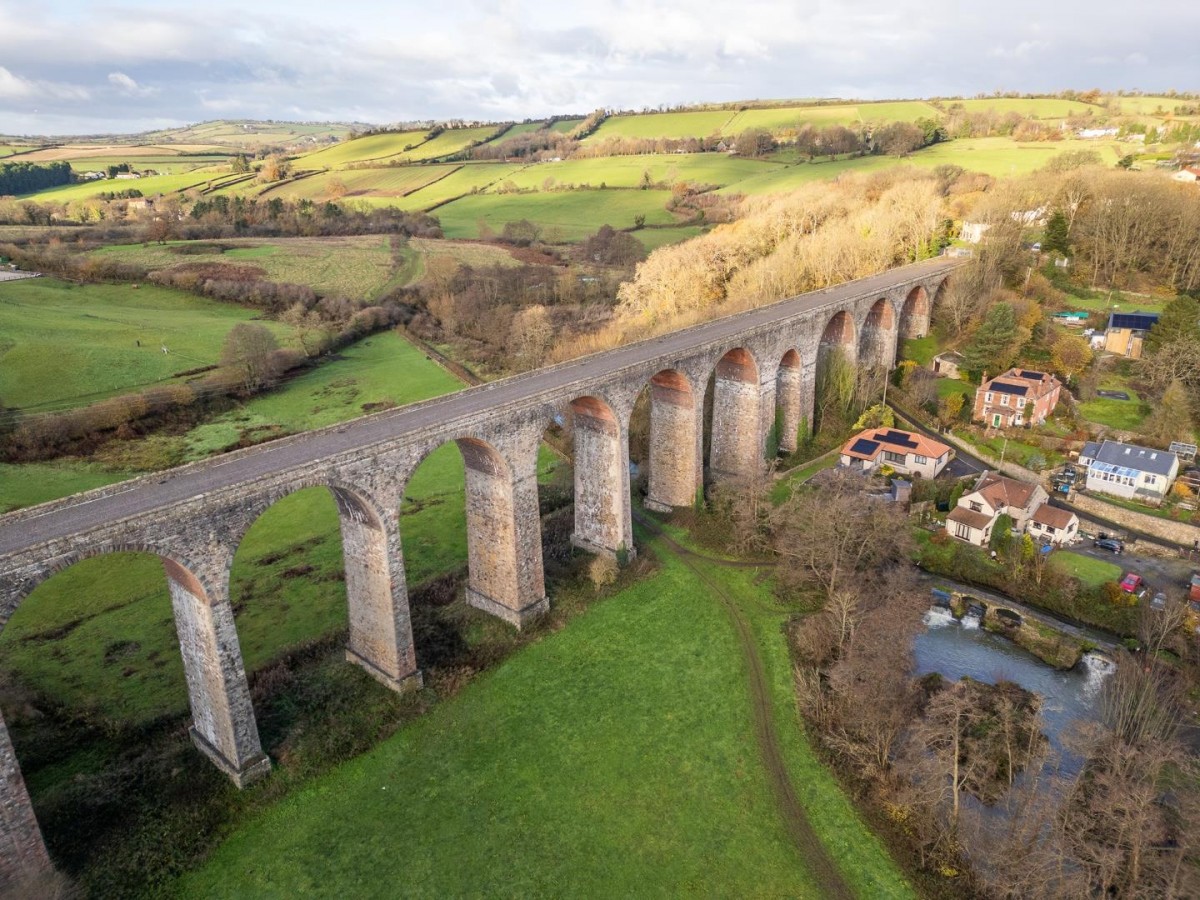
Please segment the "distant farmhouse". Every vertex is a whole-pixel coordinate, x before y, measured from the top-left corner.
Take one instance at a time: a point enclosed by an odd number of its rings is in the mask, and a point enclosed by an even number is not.
[[[984,422],[988,427],[1009,427],[1043,423],[1058,403],[1062,385],[1054,375],[1034,370],[1014,368],[991,379],[985,379],[976,391],[972,420]]]
[[[1080,453],[1079,463],[1087,468],[1086,489],[1119,497],[1158,503],[1164,498],[1178,474],[1179,462],[1174,453],[1108,440],[1101,443],[1087,441]]]
[[[1200,182],[1200,167],[1194,166],[1190,166],[1182,169],[1173,175],[1173,179],[1182,182],[1195,183]]]
[[[1139,312],[1129,313],[1111,313],[1105,335],[1104,350],[1134,360],[1141,359],[1144,336],[1159,319],[1158,313]]]
[[[952,458],[952,449],[948,446],[921,434],[888,428],[866,429],[850,438],[841,449],[839,465],[863,472],[871,472],[886,464],[898,472],[932,478],[942,471]]]

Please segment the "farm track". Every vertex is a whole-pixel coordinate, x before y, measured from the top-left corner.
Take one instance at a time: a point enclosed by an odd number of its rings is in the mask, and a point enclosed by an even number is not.
[[[697,566],[697,560],[735,568],[760,567],[761,563],[725,560],[700,554],[681,545],[668,536],[656,523],[636,512],[635,519],[659,538],[719,600],[734,624],[738,642],[746,661],[755,733],[771,790],[775,798],[788,833],[809,870],[828,896],[837,900],[854,900],[854,892],[822,844],[797,795],[784,763],[764,666],[749,623],[735,600]]]

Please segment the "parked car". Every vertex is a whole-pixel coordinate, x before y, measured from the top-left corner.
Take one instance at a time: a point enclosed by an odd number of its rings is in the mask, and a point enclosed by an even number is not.
[[[1131,572],[1126,573],[1120,584],[1121,589],[1128,593],[1137,593],[1143,584],[1143,580],[1141,576]]]
[[[1151,607],[1156,610],[1159,611],[1165,610],[1167,602],[1166,594],[1160,591],[1154,595],[1151,601]]]
[[[1121,553],[1123,549],[1123,544],[1118,540],[1111,538],[1100,538],[1093,541],[1094,547],[1109,551],[1115,554]]]

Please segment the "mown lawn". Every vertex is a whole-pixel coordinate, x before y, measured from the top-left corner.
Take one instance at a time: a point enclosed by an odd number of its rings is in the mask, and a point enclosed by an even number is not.
[[[752,728],[746,673],[730,620],[696,575],[675,558],[663,553],[661,569],[534,644],[371,751],[316,780],[234,831],[200,870],[182,878],[178,892],[185,897],[346,896],[623,896],[673,895],[821,897],[786,835],[768,786]],[[829,775],[810,753],[796,718],[786,647],[779,627],[785,615],[751,573],[712,572],[754,612],[754,636],[762,648],[789,769],[822,839],[864,897],[912,896],[905,883]]]
[[[1109,376],[1102,380],[1101,389],[1126,392],[1129,396],[1129,400],[1119,400],[1110,398],[1098,397],[1078,405],[1081,416],[1090,421],[1124,431],[1137,431],[1150,412],[1150,408],[1129,385],[1127,379],[1119,376]]]
[[[77,285],[51,278],[36,278],[0,284],[0,396],[8,406],[23,408],[78,406],[144,386],[175,381],[173,374],[217,362],[226,335],[236,324],[253,319],[256,311],[150,285]],[[270,321],[265,324],[287,344],[289,329]]]
[[[921,338],[903,340],[902,358],[916,361],[922,366],[928,366],[938,351],[938,339],[931,334]]]
[[[1050,556],[1048,564],[1069,575],[1075,577],[1086,587],[1095,588],[1105,583],[1119,581],[1122,575],[1122,568],[1114,563],[1067,551],[1057,551]]]

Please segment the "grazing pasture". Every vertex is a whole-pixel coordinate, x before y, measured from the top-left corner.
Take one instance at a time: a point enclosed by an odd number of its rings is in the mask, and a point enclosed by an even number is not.
[[[406,132],[373,134],[338,143],[301,156],[296,161],[296,166],[303,169],[322,168],[341,168],[354,163],[385,160],[405,152],[405,147],[413,147],[424,142],[428,131],[412,131]]]
[[[289,199],[338,200],[346,201],[363,196],[385,198],[405,196],[455,171],[456,165],[412,166],[331,170],[263,190],[261,196]],[[344,188],[344,195],[332,189],[338,181]]]
[[[51,188],[25,196],[39,200],[62,202],[95,198],[103,194],[131,190],[136,190],[146,197],[177,193],[192,188],[204,188],[211,180],[229,177],[227,172],[221,173],[189,172],[159,175],[127,180],[113,180],[107,179],[69,184]]]
[[[92,251],[94,255],[118,258],[154,271],[195,262],[241,262],[264,269],[266,280],[308,285],[320,293],[345,296],[354,299],[373,299],[391,282],[394,268],[388,236],[365,236],[253,239],[233,239],[220,241],[170,242],[165,244],[115,245]],[[208,248],[211,252],[178,252],[189,248],[194,251]]]
[[[48,277],[0,284],[0,395],[7,405],[25,409],[77,406],[144,386],[176,381],[174,373],[217,362],[226,333],[237,323],[255,319],[255,311],[151,285],[75,285]],[[287,329],[281,325],[265,323],[286,341]]]
[[[585,143],[593,143],[607,137],[648,138],[676,138],[699,137],[722,133],[723,127],[738,113],[734,110],[725,109],[612,116],[605,120],[594,134],[585,139]]]
[[[983,112],[991,110],[1001,114],[1015,112],[1023,116],[1043,119],[1062,118],[1085,114],[1089,111],[1096,113],[1103,112],[1103,108],[1085,102],[1053,98],[976,98],[960,100],[948,99],[940,102],[942,106],[949,107],[960,103],[968,112]]]
[[[695,154],[648,155],[571,159],[556,163],[548,162],[530,165],[505,179],[522,189],[544,189],[547,179],[553,179],[552,189],[562,189],[574,185],[596,188],[603,184],[610,188],[631,188],[640,186],[647,173],[652,184],[686,182],[699,184],[724,186],[752,176],[779,168],[779,164],[712,153]]]
[[[557,193],[515,194],[479,194],[467,196],[441,207],[436,210],[446,236],[457,238],[474,238],[479,236],[481,222],[499,234],[506,222],[526,219],[542,226],[544,239],[551,242],[578,241],[595,232],[601,225],[608,224],[616,228],[633,227],[635,216],[644,215],[647,224],[672,224],[676,219],[664,208],[672,194],[667,190],[591,190]]]

